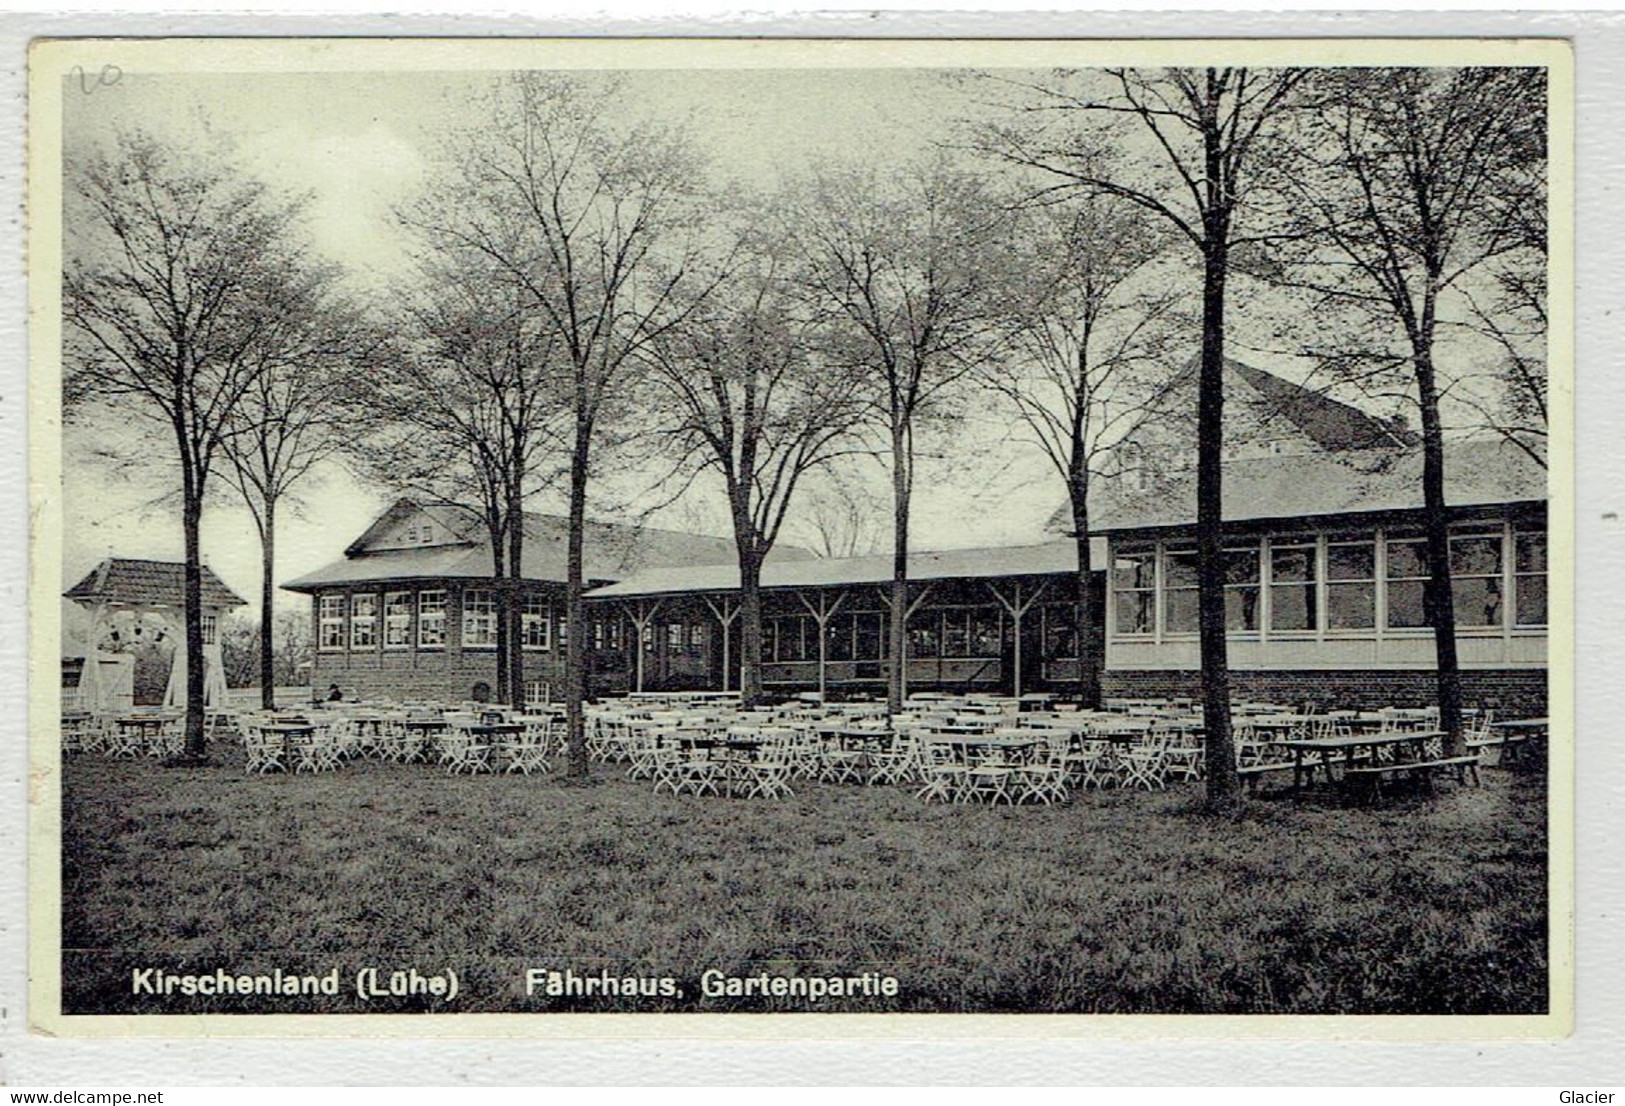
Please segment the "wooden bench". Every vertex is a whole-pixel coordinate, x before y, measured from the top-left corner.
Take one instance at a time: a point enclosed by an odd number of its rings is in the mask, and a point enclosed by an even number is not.
[[[1283,771],[1291,772],[1295,767],[1292,761],[1273,762],[1261,763],[1238,767],[1237,772],[1238,778],[1246,782],[1250,793],[1256,793],[1258,782],[1266,774]]]
[[[1469,738],[1466,742],[1466,747],[1480,758],[1480,762],[1488,766],[1509,767],[1517,763],[1525,753],[1533,749],[1530,736],[1524,733],[1508,732],[1484,737]],[[1493,764],[1483,758],[1486,750],[1496,750],[1500,755]]]
[[[1431,783],[1432,775],[1437,770],[1454,768],[1459,782],[1465,784],[1470,772],[1474,786],[1480,786],[1478,771],[1479,757],[1475,754],[1453,757],[1444,757],[1421,761],[1399,761],[1377,765],[1368,765],[1347,769],[1345,773],[1346,778],[1368,781],[1372,789],[1373,798],[1380,795],[1382,780],[1404,773],[1422,773]]]

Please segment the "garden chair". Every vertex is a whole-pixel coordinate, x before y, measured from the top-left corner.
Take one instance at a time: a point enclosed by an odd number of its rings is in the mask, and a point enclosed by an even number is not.
[[[873,785],[893,785],[906,783],[916,778],[918,765],[918,747],[913,730],[905,729],[894,734],[890,742],[879,744],[871,756],[871,769],[869,783]]]
[[[965,769],[965,781],[961,796],[963,800],[996,803],[1001,801],[1012,802],[1011,784],[1020,769],[1010,762],[1001,749],[985,749],[981,754],[972,756]]]
[[[1070,745],[1065,761],[1069,777],[1080,787],[1100,789],[1117,782],[1112,747],[1109,741],[1080,735]]]
[[[674,794],[680,794],[686,791],[698,796],[705,794],[720,795],[722,786],[725,782],[727,765],[723,759],[710,756],[706,750],[691,746],[683,749],[679,744],[678,753],[672,765],[673,789]]]
[[[1040,747],[1038,757],[1031,763],[1019,767],[1011,780],[1018,802],[1037,801],[1048,805],[1053,802],[1066,802],[1070,797],[1067,782],[1068,765],[1067,760],[1070,750],[1069,736],[1059,731],[1052,731]]]
[[[850,782],[863,783],[868,756],[864,750],[847,747],[847,738],[841,735],[835,735],[821,742],[819,779],[824,782],[838,784]]]
[[[447,727],[443,737],[442,761],[449,775],[465,773],[474,774],[491,771],[491,746],[476,737],[472,730],[475,721],[471,715],[459,714],[447,714]]]
[[[281,739],[266,734],[258,721],[242,723],[245,755],[245,772],[252,774],[262,774],[272,771],[287,772],[287,767],[284,762],[285,746]]]
[[[926,800],[940,799],[945,803],[957,801],[966,785],[967,765],[957,757],[955,747],[943,741],[933,740],[928,735],[921,739],[922,758],[921,771],[924,783],[916,793],[916,797]]]
[[[1125,788],[1142,788],[1146,790],[1166,790],[1166,766],[1167,735],[1162,732],[1151,732],[1139,741],[1126,747],[1119,757],[1122,768],[1121,786]]]
[[[1165,753],[1166,775],[1171,778],[1177,777],[1181,782],[1193,782],[1203,779],[1204,747],[1194,741],[1194,735],[1167,735]]]
[[[326,756],[323,751],[324,734],[318,729],[303,734],[291,735],[288,739],[289,750],[293,763],[293,772],[297,774],[308,772],[315,774],[325,770]]]
[[[547,730],[545,726],[533,727],[527,724],[526,728],[503,745],[507,763],[503,774],[518,772],[528,776],[536,772],[545,774],[550,768],[548,759],[549,749]]]
[[[743,762],[741,779],[744,797],[780,798],[794,795],[790,783],[792,767],[791,752],[791,740],[787,734],[772,734],[756,752],[755,757]]]

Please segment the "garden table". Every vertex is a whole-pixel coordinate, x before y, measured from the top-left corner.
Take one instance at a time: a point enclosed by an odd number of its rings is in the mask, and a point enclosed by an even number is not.
[[[1342,754],[1346,774],[1362,762],[1375,764],[1384,748],[1393,751],[1396,762],[1408,761],[1420,763],[1425,760],[1423,749],[1427,740],[1443,736],[1441,731],[1411,731],[1377,734],[1350,735],[1292,740],[1282,743],[1294,753],[1293,786],[1296,791],[1306,778],[1312,779],[1315,768],[1319,767],[1324,771],[1328,783],[1332,782],[1331,768],[1334,754]],[[1317,759],[1305,763],[1310,754]]]
[[[1503,765],[1513,765],[1524,763],[1524,749],[1534,750],[1534,743],[1549,738],[1549,725],[1547,717],[1515,719],[1491,723],[1490,728],[1499,733],[1481,744],[1499,746]]]

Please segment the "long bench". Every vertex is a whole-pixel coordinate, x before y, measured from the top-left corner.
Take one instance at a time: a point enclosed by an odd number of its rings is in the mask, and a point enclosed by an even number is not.
[[[1258,782],[1264,776],[1271,773],[1283,771],[1291,772],[1295,767],[1294,763],[1290,761],[1260,763],[1238,767],[1237,772],[1238,778],[1246,782],[1250,793],[1256,793]]]
[[[1474,787],[1481,785],[1478,772],[1479,760],[1477,754],[1452,757],[1444,757],[1421,761],[1399,761],[1376,765],[1368,765],[1347,769],[1345,777],[1369,782],[1374,798],[1380,796],[1382,782],[1404,773],[1421,773],[1431,782],[1433,772],[1443,769],[1455,769],[1458,781],[1465,785],[1470,773]]]

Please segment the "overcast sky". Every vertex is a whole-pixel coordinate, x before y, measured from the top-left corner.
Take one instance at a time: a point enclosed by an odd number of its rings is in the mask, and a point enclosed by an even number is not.
[[[232,140],[245,167],[275,186],[311,194],[310,219],[315,242],[365,287],[379,287],[407,267],[405,244],[390,215],[421,186],[439,134],[480,123],[469,103],[486,78],[461,74],[318,74],[125,76],[115,87],[66,98],[64,145],[67,156],[130,125],[195,144],[204,126]],[[767,188],[831,158],[880,153],[898,160],[928,151],[964,109],[964,101],[927,71],[845,70],[638,71],[626,75],[628,114],[648,113],[686,124],[720,180]],[[102,418],[69,427],[65,435],[65,580],[70,583],[107,555],[180,560],[181,526],[172,504],[160,502],[168,479],[160,464],[165,441],[140,424]],[[953,468],[923,464],[914,505],[913,544],[923,549],[1042,540],[1042,523],[1065,496],[1057,479],[1032,452],[977,447],[992,431],[978,424],[954,443],[960,455]],[[279,528],[277,579],[288,580],[336,559],[389,500],[331,465],[302,489],[300,512],[284,516]],[[206,512],[201,541],[209,564],[242,596],[258,603],[259,551],[247,511],[224,496]],[[653,522],[725,533],[719,487],[704,487]],[[613,517],[636,490],[631,481],[600,500],[594,514]],[[98,453],[153,458],[150,465],[99,462]],[[279,600],[294,605],[305,600],[285,593]]]
[[[317,247],[343,266],[359,290],[378,293],[410,268],[406,241],[391,215],[423,185],[441,137],[483,124],[474,101],[491,77],[465,73],[379,73],[125,74],[114,86],[65,97],[64,151],[67,158],[135,125],[185,145],[201,147],[204,128],[230,140],[243,167],[275,187],[309,195],[310,230]],[[709,163],[717,184],[769,189],[834,159],[883,165],[903,162],[954,136],[956,121],[976,109],[966,94],[927,69],[638,70],[623,74],[625,113],[683,124]],[[952,464],[923,461],[917,474],[911,542],[917,550],[1044,541],[1043,523],[1065,496],[1061,481],[1036,450],[1009,442],[1013,418],[984,402],[951,440]],[[173,478],[160,462],[171,445],[130,419],[104,417],[69,426],[65,433],[65,576],[68,584],[108,554],[179,560],[181,528],[172,503],[159,502]],[[276,579],[291,580],[342,556],[342,551],[387,504],[388,497],[333,465],[312,475],[279,526]],[[260,553],[247,511],[223,494],[206,513],[201,540],[209,564],[239,593],[257,602]],[[1237,277],[1230,299],[1228,353],[1281,376],[1302,380],[1308,369],[1270,347],[1264,297]],[[701,484],[652,523],[726,534],[719,485]],[[641,474],[601,488],[589,511],[599,518],[622,518],[656,474]],[[887,482],[882,467],[870,465],[855,479],[884,503]],[[889,549],[889,527],[882,509],[879,530]],[[279,601],[292,605],[304,600],[284,592]],[[562,509],[562,504],[537,502],[534,509]],[[1464,355],[1449,348],[1440,360]]]

